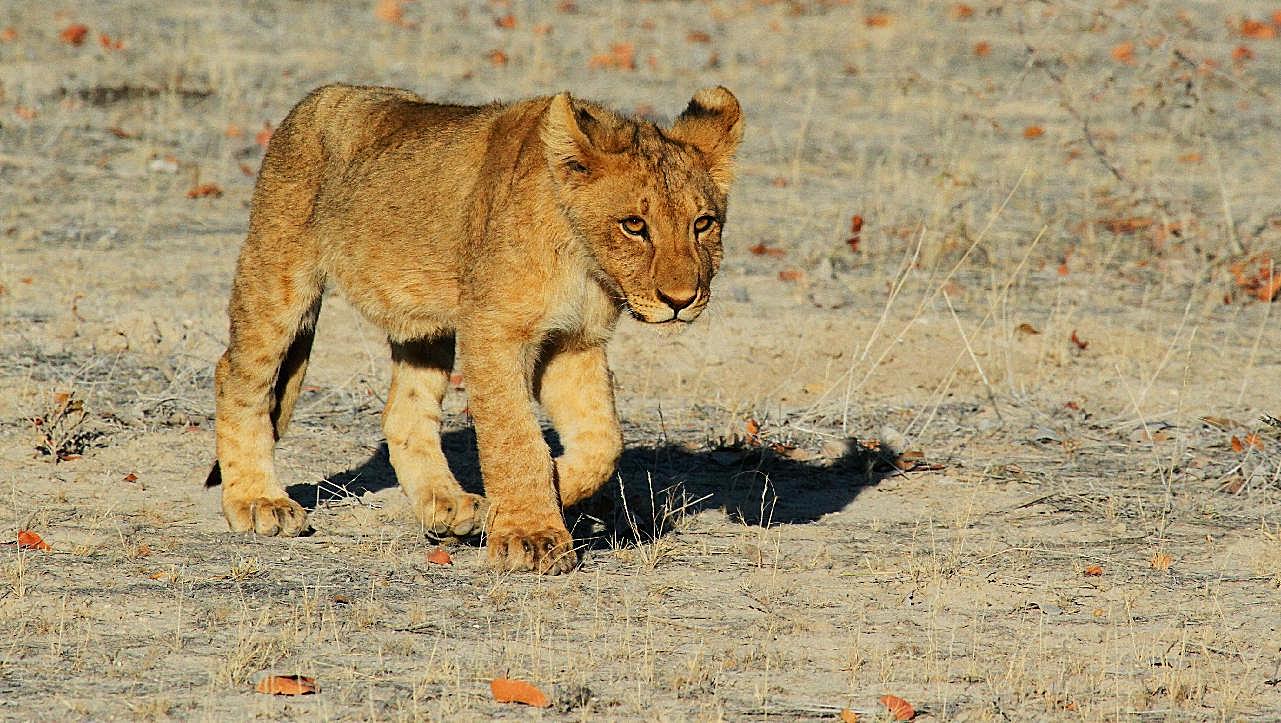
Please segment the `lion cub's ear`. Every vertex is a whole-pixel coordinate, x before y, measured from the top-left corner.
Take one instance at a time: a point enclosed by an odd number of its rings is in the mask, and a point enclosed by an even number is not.
[[[548,162],[557,180],[565,182],[588,177],[599,158],[599,153],[581,124],[595,122],[594,118],[585,110],[578,108],[569,92],[562,92],[552,98],[542,123],[541,136]]]
[[[727,192],[732,181],[734,153],[742,137],[743,127],[741,107],[733,94],[721,85],[700,90],[694,95],[686,109],[673,123],[669,135],[676,139],[693,145],[708,158],[713,179],[723,192]]]

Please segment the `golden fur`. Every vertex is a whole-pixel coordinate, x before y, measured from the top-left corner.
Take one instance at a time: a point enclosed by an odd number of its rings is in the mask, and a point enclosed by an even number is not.
[[[718,267],[733,153],[741,137],[741,110],[733,95],[722,87],[701,90],[669,129],[572,98],[569,94],[477,107],[430,104],[406,90],[335,85],[313,91],[291,111],[271,138],[254,193],[249,232],[238,261],[229,308],[231,342],[216,368],[217,464],[210,480],[222,477],[222,508],[232,530],[295,536],[306,528],[306,512],[286,495],[273,470],[273,448],[288,422],[304,376],[325,283],[333,280],[356,308],[388,334],[394,371],[383,423],[392,465],[422,524],[433,533],[463,535],[486,530],[490,562],[503,569],[563,573],[577,562],[561,509],[588,498],[609,478],[622,448],[605,348],[621,310],[650,323],[684,323],[695,319],[710,298],[710,282]],[[455,345],[470,395],[486,497],[463,492],[440,450],[441,402],[454,361]],[[552,460],[531,406],[536,399],[545,407],[564,444],[565,454]]]

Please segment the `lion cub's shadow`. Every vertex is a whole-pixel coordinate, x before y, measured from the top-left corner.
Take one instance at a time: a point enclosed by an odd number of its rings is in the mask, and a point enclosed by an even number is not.
[[[779,455],[766,448],[735,446],[693,450],[680,445],[626,446],[614,479],[595,497],[569,511],[566,520],[579,545],[592,549],[624,547],[651,542],[679,528],[681,521],[704,510],[719,509],[740,523],[756,526],[809,523],[846,507],[862,490],[895,473],[893,467],[884,463],[893,453],[884,449],[875,453],[852,443],[840,459],[804,461]],[[296,484],[286,489],[291,497],[307,509],[390,488],[398,485],[384,442],[364,463],[316,483]],[[441,443],[459,482],[468,492],[483,493],[474,430],[467,428],[443,433]],[[553,430],[543,432],[554,454],[560,453],[560,445]]]

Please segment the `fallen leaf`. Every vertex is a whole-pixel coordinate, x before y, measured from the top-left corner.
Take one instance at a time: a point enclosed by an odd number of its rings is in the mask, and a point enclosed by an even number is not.
[[[122,477],[122,481],[129,483],[137,482],[138,477],[135,473],[131,472]]]
[[[1151,568],[1158,571],[1164,571],[1168,570],[1174,560],[1171,555],[1164,553],[1156,553],[1150,560]]]
[[[213,197],[217,198],[223,196],[223,191],[217,184],[211,183],[206,183],[197,185],[188,190],[186,194],[188,198],[192,199],[208,197]]]
[[[1178,159],[1180,162],[1192,164],[1199,163],[1203,160],[1203,155],[1198,152],[1191,152],[1179,156]]]
[[[778,272],[778,278],[783,281],[792,282],[801,280],[804,276],[802,271],[795,269],[786,269]]]
[[[60,41],[76,46],[82,45],[88,33],[88,27],[83,24],[77,23],[66,26],[59,34]]]
[[[528,682],[502,678],[494,678],[490,684],[492,697],[499,703],[519,703],[530,706],[543,708],[550,707],[551,702],[547,695]]]
[[[759,422],[753,418],[749,418],[745,423],[745,427],[748,439],[746,440],[753,445],[757,445],[761,444],[759,436],[761,426]]]
[[[1079,338],[1076,330],[1073,330],[1070,336],[1070,340],[1077,346],[1077,348],[1083,351],[1087,349],[1090,343]]]
[[[786,251],[778,247],[770,246],[763,242],[749,248],[750,252],[755,255],[762,256],[781,257],[786,255]]]
[[[593,55],[588,62],[589,68],[598,68],[628,70],[636,70],[635,45],[629,42],[613,43],[608,53]]]
[[[1247,18],[1241,21],[1240,30],[1240,34],[1244,37],[1259,40],[1264,40],[1275,39],[1277,36],[1277,28],[1267,23]]]
[[[0,42],[11,42],[17,39],[18,35],[17,31],[12,27],[7,27],[0,31]]]
[[[509,58],[507,54],[501,50],[495,49],[486,54],[490,63],[496,67],[500,67],[505,65],[509,62]]]
[[[857,713],[847,708],[843,708],[839,714],[840,720],[844,723],[858,723],[859,717]]]
[[[243,129],[238,125],[234,123],[229,123],[224,130],[224,136],[228,138],[241,138],[244,134]]]
[[[1112,58],[1117,61],[1126,64],[1134,64],[1134,52],[1135,46],[1133,42],[1126,41],[1117,45],[1112,48],[1110,53]]]
[[[955,3],[952,8],[952,18],[959,20],[970,19],[974,14],[974,9],[969,5],[962,3]]]
[[[915,710],[909,702],[897,696],[891,695],[883,695],[879,700],[888,710],[893,720],[900,721],[912,720],[916,714]]]
[[[274,130],[273,126],[268,122],[264,122],[262,128],[255,136],[255,143],[259,146],[263,148],[267,147],[273,134]]]
[[[1086,576],[1095,577],[1103,575],[1103,568],[1099,565],[1095,564],[1086,567],[1082,573]]]
[[[987,57],[991,52],[991,44],[987,41],[979,41],[974,45],[973,50],[974,54],[978,57]]]
[[[851,218],[851,233],[855,235],[859,235],[864,225],[864,218],[858,214],[854,214]]]
[[[46,551],[50,550],[51,546],[46,542],[42,538],[39,534],[29,530],[18,530],[16,539],[18,547],[24,549]]]
[[[117,126],[112,126],[107,129],[114,137],[122,139],[132,139],[137,137],[136,134],[125,130]]]
[[[886,14],[874,14],[866,17],[864,21],[867,27],[876,28],[882,28],[889,27],[892,23],[892,19],[890,15]]]
[[[442,547],[438,547],[427,555],[427,559],[430,563],[443,566],[452,565],[452,558],[449,552]]]
[[[378,0],[375,4],[373,12],[376,19],[399,27],[410,28],[414,25],[406,21],[404,15],[404,6],[407,0]]]
[[[20,105],[16,105],[13,112],[20,118],[27,121],[34,120],[37,116],[37,112],[33,109],[27,106]]]
[[[1120,235],[1130,235],[1154,226],[1155,220],[1149,217],[1125,217],[1127,218],[1105,219],[1100,221],[1101,225],[1112,233]]]
[[[533,34],[539,36],[544,36],[550,34],[553,30],[551,23],[538,23],[533,26],[532,29]]]
[[[1235,48],[1232,53],[1232,59],[1237,62],[1243,62],[1254,58],[1254,53],[1247,47],[1242,45]]]
[[[102,47],[107,50],[123,50],[124,46],[123,41],[118,38],[114,39],[104,33],[99,33],[99,42]]]
[[[1020,323],[1016,328],[1017,332],[1027,335],[1036,335],[1042,333],[1029,323]]]
[[[1065,276],[1069,275],[1070,271],[1066,259],[1057,267],[1057,274],[1060,276]]]
[[[1039,138],[1044,135],[1044,130],[1041,126],[1035,125],[1026,126],[1023,132],[1023,137],[1026,139],[1034,139]]]
[[[239,163],[238,167],[242,174],[248,177],[252,177],[256,174],[253,168],[247,164],[243,163]]]
[[[268,675],[257,684],[256,691],[263,694],[293,696],[314,694],[318,692],[314,678],[297,675]]]
[[[708,43],[712,40],[710,34],[702,31],[691,31],[687,36],[687,41],[693,43]]]
[[[1244,436],[1241,441],[1245,446],[1252,447],[1258,450],[1264,450],[1264,445],[1259,435],[1256,433],[1251,432]]]
[[[495,18],[495,25],[500,28],[507,29],[514,29],[517,25],[517,21],[514,15],[509,13],[509,14]]]
[[[148,544],[142,543],[137,546],[134,551],[134,557],[141,558],[151,556],[152,551]]]

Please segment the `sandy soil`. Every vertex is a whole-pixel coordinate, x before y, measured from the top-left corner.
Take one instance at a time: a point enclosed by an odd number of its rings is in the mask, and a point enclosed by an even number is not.
[[[895,2],[405,3],[399,24],[378,19],[374,3],[260,3],[232,12],[215,3],[0,3],[0,485],[5,535],[33,529],[52,549],[0,548],[0,718],[13,719],[197,718],[202,719],[834,719],[843,708],[884,720],[883,694],[905,697],[924,719],[1268,719],[1281,717],[1281,431],[1262,418],[1281,415],[1281,328],[1274,305],[1257,300],[1269,257],[1281,258],[1277,174],[1281,31],[1256,3]],[[230,535],[202,479],[213,454],[211,369],[226,340],[225,301],[261,150],[254,137],[313,86],[338,80],[403,86],[440,100],[478,102],[568,89],[630,111],[670,118],[700,86],[723,82],[738,94],[750,118],[714,302],[698,325],[674,337],[626,323],[611,348],[628,448],[615,485],[573,525],[586,556],[580,570],[559,579],[494,574],[475,545],[454,545],[452,567],[433,566],[387,462],[377,423],[388,378],[385,342],[337,296],[326,302],[307,390],[277,462],[298,498],[314,508],[315,536],[287,541]],[[479,486],[463,388],[450,393],[448,450],[461,479]],[[540,712],[492,701],[488,682],[497,675],[531,680],[555,699]],[[266,673],[314,675],[321,693],[292,699],[252,692]],[[75,22],[88,29],[81,46],[58,37]],[[188,199],[188,190],[212,182],[222,194]],[[854,251],[849,243],[853,215],[865,219]]]

